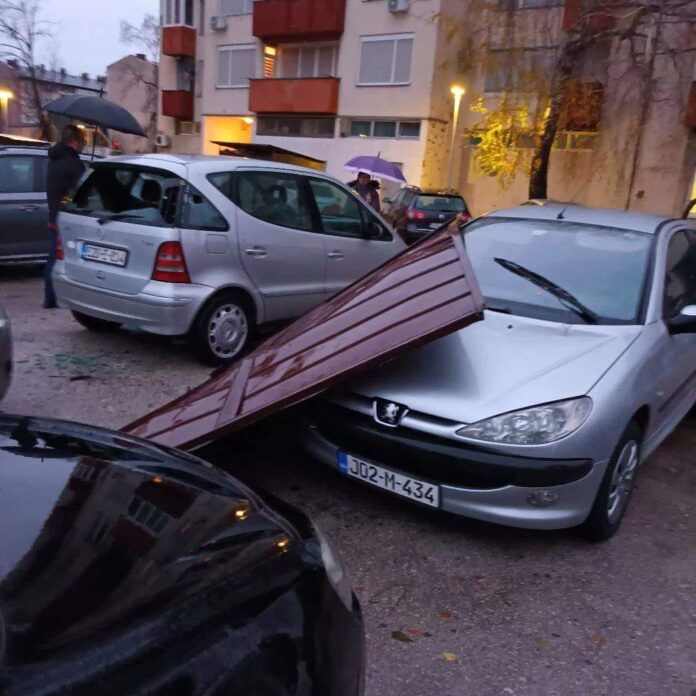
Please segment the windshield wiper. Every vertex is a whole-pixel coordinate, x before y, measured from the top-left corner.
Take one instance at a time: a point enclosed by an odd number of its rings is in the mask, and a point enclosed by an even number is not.
[[[598,316],[573,295],[569,292],[552,281],[512,261],[501,258],[494,258],[494,261],[507,270],[519,276],[528,280],[537,286],[545,290],[557,298],[561,303],[565,307],[574,313],[588,324],[598,324],[599,320]]]
[[[132,214],[126,213],[115,213],[111,215],[102,216],[97,218],[99,224],[102,225],[106,224],[107,222],[123,220],[128,219],[142,219],[140,216]]]

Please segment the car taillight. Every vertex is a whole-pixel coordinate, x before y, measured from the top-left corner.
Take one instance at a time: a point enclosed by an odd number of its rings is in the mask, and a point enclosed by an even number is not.
[[[173,283],[190,283],[190,278],[187,270],[182,248],[180,242],[164,242],[159,248],[152,276],[152,280]]]
[[[64,260],[64,253],[61,236],[57,228],[54,231],[56,235],[56,260]]]
[[[409,210],[407,213],[407,217],[412,220],[421,220],[425,218],[425,214],[421,211],[415,210]]]
[[[460,214],[459,221],[460,224],[464,224],[470,221],[471,217],[467,212]]]

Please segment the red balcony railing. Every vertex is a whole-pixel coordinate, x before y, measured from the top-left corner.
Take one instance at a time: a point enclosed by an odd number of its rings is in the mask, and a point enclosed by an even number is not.
[[[250,90],[249,107],[251,111],[259,113],[267,113],[336,114],[338,110],[338,100],[340,79],[331,78],[267,79],[256,79],[250,81]]]
[[[566,89],[559,118],[559,130],[578,131],[598,131],[602,113],[604,86],[599,82],[571,82]]]
[[[692,84],[685,114],[685,125],[690,128],[696,129],[696,80]]]
[[[167,26],[162,29],[162,51],[163,55],[179,57],[183,56],[192,57],[196,57],[196,29],[186,26]]]
[[[338,39],[344,30],[346,7],[346,0],[258,0],[254,3],[253,16],[253,35],[268,43]]]
[[[194,114],[194,105],[193,92],[184,90],[162,90],[162,115],[188,121],[193,120]]]
[[[568,31],[586,26],[589,31],[596,33],[613,29],[616,25],[616,18],[612,12],[605,7],[601,7],[593,0],[566,0],[562,26],[564,31]]]

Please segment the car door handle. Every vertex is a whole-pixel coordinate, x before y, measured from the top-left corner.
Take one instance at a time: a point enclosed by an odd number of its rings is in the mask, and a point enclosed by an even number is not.
[[[257,247],[249,248],[245,249],[245,253],[255,258],[263,258],[267,256],[268,251],[264,248],[256,246]]]
[[[333,259],[339,260],[344,259],[344,254],[340,251],[336,250],[328,253],[328,258]]]
[[[22,206],[22,210],[25,211],[29,212],[37,210],[39,206],[35,204],[27,204],[29,205]]]

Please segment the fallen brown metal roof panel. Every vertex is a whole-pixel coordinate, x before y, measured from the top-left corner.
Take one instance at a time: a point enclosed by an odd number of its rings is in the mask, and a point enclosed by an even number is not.
[[[313,396],[404,351],[448,334],[482,318],[483,300],[457,229],[454,225],[430,236],[380,267],[266,341],[240,361],[194,390],[126,427],[126,432],[172,447],[193,449]]]

